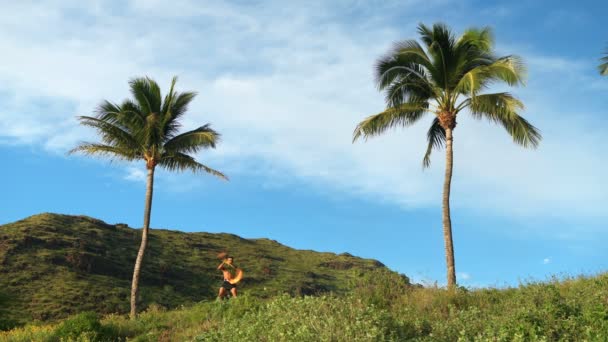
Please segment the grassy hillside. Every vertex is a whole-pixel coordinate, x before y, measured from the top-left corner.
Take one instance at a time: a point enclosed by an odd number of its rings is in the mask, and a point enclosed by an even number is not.
[[[42,321],[62,318],[74,313],[89,310],[104,314],[127,312],[132,269],[140,239],[140,231],[122,224],[112,225],[90,217],[49,214],[39,214],[17,222],[0,226],[0,329],[34,320]],[[153,303],[170,308],[183,304],[214,298],[222,276],[216,269],[218,252],[226,250],[235,255],[235,264],[244,269],[247,274],[240,287],[242,292],[256,298],[270,297],[280,293],[299,294],[342,293],[352,286],[352,278],[359,272],[386,268],[377,261],[358,258],[347,254],[340,255],[293,249],[267,239],[245,239],[229,234],[191,233],[157,229],[152,229],[143,269],[140,294],[143,308]]]
[[[126,316],[110,315],[99,320],[94,314],[83,313],[57,325],[32,325],[5,333],[0,332],[0,340],[9,342],[74,340],[79,341],[347,341],[589,341],[608,341],[608,274],[585,278],[554,280],[543,283],[530,283],[514,288],[447,291],[439,288],[422,288],[408,285],[393,274],[379,270],[364,273],[353,280],[353,290],[345,295],[306,297],[293,297],[282,295],[267,299],[244,296],[224,302],[203,302],[174,310],[167,310],[151,307],[132,322]]]

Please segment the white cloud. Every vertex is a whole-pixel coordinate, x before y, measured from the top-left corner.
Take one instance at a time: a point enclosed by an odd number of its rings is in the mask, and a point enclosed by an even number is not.
[[[466,281],[470,279],[471,279],[471,275],[469,273],[461,272],[459,273],[457,273],[457,279],[464,280],[462,281]]]
[[[435,153],[431,170],[421,171],[427,125],[421,124],[363,143],[351,144],[351,133],[357,122],[383,108],[382,95],[376,92],[371,78],[374,61],[397,39],[415,36],[414,23],[428,16],[440,1],[431,2],[425,13],[415,12],[417,0],[399,4],[401,10],[410,5],[416,20],[402,16],[398,22],[412,22],[396,28],[382,22],[388,12],[367,10],[365,1],[330,5],[322,1],[303,4],[268,1],[259,5],[205,4],[182,0],[169,3],[139,0],[128,3],[86,2],[15,2],[5,5],[0,18],[0,43],[3,47],[3,62],[0,66],[0,140],[39,145],[62,153],[82,139],[95,139],[91,131],[79,127],[73,116],[90,113],[100,99],[120,100],[128,95],[127,80],[133,76],[150,75],[165,85],[173,74],[180,74],[179,88],[199,90],[185,129],[209,122],[224,135],[219,149],[200,155],[202,160],[237,177],[258,173],[276,182],[293,176],[325,189],[350,192],[409,207],[435,206],[439,203],[443,171],[442,152]],[[530,58],[531,76],[541,75],[525,89],[516,90],[528,104],[529,119],[543,130],[544,140],[538,151],[526,151],[514,145],[500,128],[461,117],[455,136],[455,166],[453,204],[458,208],[531,220],[553,217],[577,222],[606,216],[607,185],[603,172],[608,164],[601,156],[607,147],[601,127],[590,126],[575,110],[582,104],[567,106],[546,87],[555,80],[541,81],[554,71],[579,73],[584,61],[569,69],[568,60],[536,55]],[[574,73],[562,87],[575,88],[580,81]],[[142,175],[129,168],[127,179],[141,181]],[[31,20],[16,20],[18,13],[31,13]],[[355,16],[355,23],[339,15],[345,11]],[[600,94],[600,88],[584,90],[589,94]]]
[[[552,259],[551,261],[551,258],[548,257],[543,259],[543,264],[546,265],[550,263],[551,263]]]
[[[137,182],[144,182],[145,184],[147,176],[145,171],[141,168],[133,167],[128,167],[127,169],[127,173],[124,178],[127,180]]]

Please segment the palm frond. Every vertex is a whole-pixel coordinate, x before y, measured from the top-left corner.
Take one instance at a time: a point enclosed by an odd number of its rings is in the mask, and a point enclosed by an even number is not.
[[[494,122],[499,122],[504,118],[508,118],[524,108],[523,103],[509,93],[505,92],[497,93],[478,95],[466,101],[474,118],[480,119],[484,117]]]
[[[142,155],[138,151],[126,148],[101,144],[93,143],[82,143],[76,147],[68,152],[68,154],[81,153],[88,155],[96,155],[108,157],[115,159],[130,161],[141,159]]]
[[[481,29],[473,28],[467,29],[458,40],[456,44],[457,46],[470,45],[474,46],[481,51],[486,52],[491,52],[493,48],[494,44],[494,38],[492,30],[490,27],[485,27]]]
[[[176,94],[175,100],[172,105],[170,110],[173,118],[177,118],[186,112],[191,101],[196,97],[197,93],[195,92],[183,92]]]
[[[172,99],[171,104],[166,114],[168,114],[163,122],[163,133],[166,139],[169,139],[175,135],[178,131],[182,124],[179,122],[179,118],[187,112],[190,102],[196,97],[197,93],[195,92],[184,92],[182,93],[174,93]]]
[[[171,112],[171,107],[173,103],[175,96],[175,86],[178,79],[179,78],[175,75],[172,79],[169,91],[166,95],[163,102],[163,106],[161,112],[166,114],[170,114]]]
[[[127,131],[135,137],[145,123],[145,118],[141,113],[140,108],[133,102],[129,100],[125,100],[120,106],[108,101],[103,101],[96,109],[96,118],[100,120],[114,125],[126,131]]]
[[[454,88],[454,92],[457,93],[471,96],[475,96],[476,93],[483,89],[487,87],[487,79],[488,77],[484,67],[479,67],[471,70],[465,73],[460,79]]]
[[[422,47],[414,40],[404,40],[396,43],[388,54],[380,58],[376,64],[375,71],[376,83],[380,91],[397,80],[410,79],[418,79],[424,81],[426,80],[424,69],[428,69],[433,67],[432,62]]]
[[[449,69],[448,82],[450,88],[458,89],[459,84],[464,80],[470,79],[470,73],[482,67],[486,67],[494,63],[496,59],[492,54],[493,40],[492,33],[489,28],[478,29],[473,28],[467,30],[461,35],[456,43],[452,54],[455,61],[453,67]],[[478,83],[478,89],[485,86],[479,77],[474,78]],[[456,90],[455,94],[462,93]]]
[[[82,125],[95,128],[102,139],[104,143],[121,148],[125,148],[137,150],[141,148],[141,146],[136,139],[136,138],[123,128],[108,121],[105,121],[97,118],[85,116],[80,116],[79,120]]]
[[[142,130],[142,138],[144,146],[149,149],[153,148],[158,151],[163,142],[163,130],[161,124],[161,114],[157,113],[151,113],[147,115],[145,124]]]
[[[177,80],[177,76],[174,76],[172,79],[169,91],[166,95],[164,99],[161,111],[163,117],[162,122],[163,131],[165,140],[168,140],[174,136],[178,132],[180,125],[179,121],[175,120],[171,107],[173,106],[176,96],[175,87]]]
[[[426,44],[428,52],[431,56],[433,61],[433,66],[431,76],[436,85],[444,89],[448,89],[453,81],[451,76],[453,75],[459,61],[455,52],[455,39],[453,34],[449,28],[444,23],[437,23],[433,25],[432,29],[422,24],[419,25],[418,30],[421,36],[421,40]]]
[[[172,152],[191,153],[195,153],[204,148],[214,148],[219,141],[220,137],[219,133],[210,128],[209,123],[194,130],[189,131],[176,136],[164,144],[164,150]]]
[[[524,84],[525,72],[525,68],[520,58],[516,56],[507,56],[488,63],[477,66],[465,73],[459,80],[454,89],[455,92],[473,97],[480,91],[487,88],[491,84],[497,81],[502,81],[512,86]]]
[[[416,78],[406,78],[405,77],[394,82],[385,89],[385,102],[388,107],[397,107],[404,103],[412,102],[419,103],[428,101],[433,96],[434,90],[427,80]],[[419,73],[425,73],[421,69]]]
[[[418,24],[418,32],[420,35],[421,39],[425,44],[429,50],[434,49],[433,45],[437,44],[444,49],[448,48],[448,49],[454,45],[455,41],[454,37],[451,31],[447,25],[443,23],[436,23],[430,28],[423,24]]]
[[[120,106],[116,104],[110,102],[105,100],[100,104],[99,104],[95,111],[97,114],[97,118],[103,121],[114,123],[118,121],[118,118],[122,110]]]
[[[198,162],[192,157],[188,155],[181,153],[167,153],[162,156],[158,165],[172,171],[184,171],[189,170],[195,173],[204,172],[215,176],[225,180],[229,178],[219,171],[213,169],[202,164]]]
[[[376,136],[391,128],[399,126],[405,127],[413,124],[419,120],[428,110],[428,103],[405,103],[398,107],[389,108],[378,114],[370,116],[357,125],[353,133],[353,143],[363,135],[366,139],[370,137]]]
[[[537,148],[540,143],[542,136],[539,130],[524,118],[518,115],[514,115],[516,116],[510,120],[501,122],[503,126],[512,137],[515,143],[527,148]]]
[[[511,86],[523,85],[525,83],[526,69],[522,60],[519,56],[512,55],[498,58],[497,61],[486,67],[488,76],[493,79],[502,81]]]
[[[514,142],[525,147],[537,147],[542,137],[538,129],[531,124],[516,112],[523,109],[523,103],[508,93],[495,93],[493,94],[486,94],[477,96],[468,100],[468,105],[472,115],[478,119],[485,118],[493,122],[501,124],[513,138]]]
[[[438,149],[442,147],[445,143],[446,135],[445,130],[441,127],[440,122],[438,118],[434,118],[434,119],[427,133],[427,137],[428,143],[427,149],[423,159],[423,168],[429,168],[431,163],[430,157],[433,149]]]
[[[598,67],[601,75],[605,76],[608,75],[608,50],[606,53],[606,56],[602,57],[601,60],[603,63]]]
[[[146,115],[142,112],[140,107],[133,101],[127,99],[122,102],[120,106],[121,111],[117,117],[117,121],[123,126],[130,131],[133,136],[139,141],[143,140],[147,119]]]
[[[144,115],[148,115],[151,113],[159,113],[161,110],[161,105],[162,99],[159,86],[155,81],[147,77],[135,78],[129,81],[131,92],[141,110]]]

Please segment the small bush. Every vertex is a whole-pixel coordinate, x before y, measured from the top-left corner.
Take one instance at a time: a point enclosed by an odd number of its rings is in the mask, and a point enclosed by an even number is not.
[[[389,307],[399,298],[400,298],[413,288],[408,279],[405,275],[400,275],[384,269],[372,270],[364,272],[359,271],[353,272],[353,276],[350,281],[350,286],[352,289],[351,294],[368,304],[380,307]]]
[[[15,321],[11,319],[4,319],[0,317],[0,331],[10,330],[11,329],[17,326],[18,326],[18,322]]]
[[[57,341],[82,341],[93,342],[116,341],[125,340],[120,337],[112,326],[106,326],[102,325],[97,314],[92,312],[83,312],[64,321],[59,325],[58,325],[53,334],[52,340]]]
[[[276,298],[260,305],[251,305],[247,311],[238,298],[226,304],[220,304],[226,315],[219,317],[218,325],[198,336],[195,341],[224,341],[228,340],[247,341],[376,341],[395,340],[400,329],[395,325],[393,320],[387,311],[364,303],[360,300],[353,298],[341,298],[329,296],[317,297],[298,297],[294,298],[285,295]],[[232,311],[239,310],[243,314],[238,317]]]

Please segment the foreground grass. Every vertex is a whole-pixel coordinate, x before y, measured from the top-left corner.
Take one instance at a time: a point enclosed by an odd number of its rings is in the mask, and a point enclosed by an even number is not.
[[[351,294],[341,296],[295,297],[284,295],[268,299],[245,296],[222,302],[203,302],[187,307],[166,311],[159,307],[151,307],[134,321],[119,315],[109,315],[98,321],[92,313],[81,314],[56,325],[31,325],[0,334],[1,341],[52,341],[67,340],[84,341],[227,341],[399,341],[604,341],[608,339],[608,274],[585,278],[557,280],[541,283],[530,283],[517,288],[503,289],[459,290],[452,293],[440,288],[423,288],[408,286],[390,273],[361,274]]]

